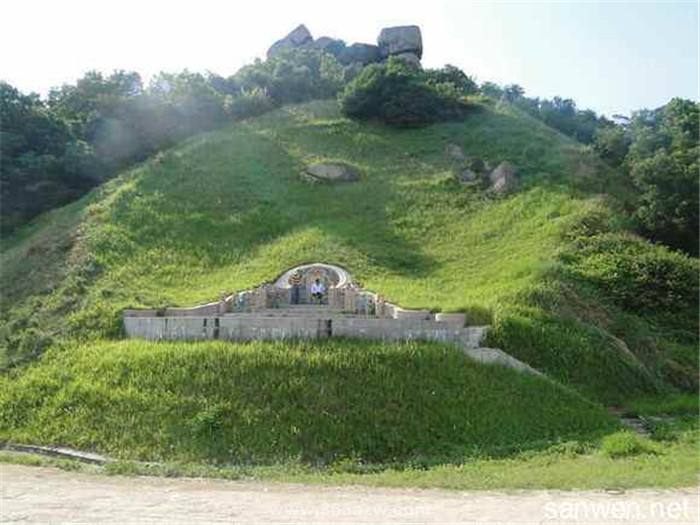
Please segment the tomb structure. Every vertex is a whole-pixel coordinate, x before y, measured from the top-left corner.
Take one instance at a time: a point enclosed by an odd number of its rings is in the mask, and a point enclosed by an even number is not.
[[[223,296],[218,301],[190,308],[132,309],[124,311],[124,325],[127,336],[155,340],[172,340],[221,339],[232,340],[310,338],[339,336],[397,340],[423,339],[448,341],[467,340],[476,345],[483,335],[485,327],[465,327],[466,315],[460,313],[446,314],[420,310],[405,309],[385,300],[382,295],[360,288],[345,269],[332,264],[314,263],[291,268],[273,281],[251,289]],[[311,297],[311,285],[318,280],[323,286],[326,292],[320,302]],[[298,287],[297,291],[292,290],[295,282]]]
[[[397,341],[423,340],[456,344],[469,357],[483,363],[497,364],[534,374],[540,373],[499,349],[481,347],[488,326],[467,326],[465,313],[432,313],[427,310],[406,309],[385,300],[381,295],[361,288],[346,270],[336,265],[321,263],[313,263],[291,268],[273,281],[252,289],[230,294],[222,294],[218,301],[189,308],[131,309],[123,311],[124,326],[127,337],[151,340],[226,340],[230,341],[308,339],[339,337]],[[318,279],[324,285],[325,293],[320,302],[311,297],[311,285]],[[292,289],[295,285],[299,287],[298,294]]]

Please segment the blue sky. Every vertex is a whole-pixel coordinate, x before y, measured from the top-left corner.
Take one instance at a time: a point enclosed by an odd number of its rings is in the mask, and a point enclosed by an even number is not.
[[[694,1],[460,1],[311,0],[248,2],[225,0],[168,1],[162,0],[35,0],[31,2],[16,0],[2,5],[3,29],[0,33],[0,77],[23,90],[45,94],[50,87],[73,81],[90,68],[109,72],[116,68],[136,70],[146,77],[160,70],[212,71],[226,76],[254,58],[263,56],[268,45],[303,21],[315,36],[330,35],[350,42],[361,41],[374,43],[381,27],[411,23],[422,26],[425,67],[435,67],[451,62],[481,80],[521,84],[530,96],[551,97],[558,95],[573,98],[581,108],[591,108],[606,114],[625,113],[643,107],[658,107],[674,96],[698,99],[698,3]]]

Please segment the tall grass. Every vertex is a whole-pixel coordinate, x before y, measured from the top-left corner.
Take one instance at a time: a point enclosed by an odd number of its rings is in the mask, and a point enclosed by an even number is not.
[[[500,367],[476,364],[452,347],[426,343],[390,344],[336,340],[329,342],[265,343],[236,344],[219,342],[188,343],[98,342],[50,352],[24,372],[16,372],[0,380],[0,439],[92,449],[122,458],[152,460],[227,462],[262,464],[295,461],[318,465],[338,461],[396,463],[461,461],[466,457],[498,455],[534,447],[566,437],[590,437],[615,428],[606,411],[553,382]]]

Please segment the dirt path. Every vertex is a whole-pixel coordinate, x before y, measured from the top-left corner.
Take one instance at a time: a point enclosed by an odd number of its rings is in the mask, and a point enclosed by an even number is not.
[[[114,477],[65,472],[54,469],[2,464],[0,468],[2,496],[0,503],[0,522],[5,523],[230,523],[294,522],[315,523],[465,523],[513,524],[546,523],[698,523],[698,491],[694,489],[670,490],[637,490],[619,494],[601,492],[523,491],[501,492],[462,492],[410,489],[383,489],[364,487],[337,487],[189,479],[138,478]]]

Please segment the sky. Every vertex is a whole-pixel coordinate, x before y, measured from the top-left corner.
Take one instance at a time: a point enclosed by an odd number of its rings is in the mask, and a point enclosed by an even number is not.
[[[698,99],[698,0],[614,1],[583,1],[353,0],[236,1],[232,0],[6,0],[0,6],[0,77],[25,92],[33,91],[45,95],[51,87],[73,82],[89,69],[110,72],[115,69],[136,70],[145,78],[159,71],[211,71],[226,77],[257,57],[264,57],[267,47],[303,22],[315,37],[326,35],[352,42],[375,43],[381,27],[414,24],[421,26],[424,48],[423,67],[439,67],[450,62],[481,81],[523,85],[528,96],[573,98],[580,109],[589,108],[607,115],[628,114],[634,109],[659,107],[675,96]]]

